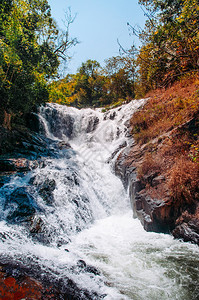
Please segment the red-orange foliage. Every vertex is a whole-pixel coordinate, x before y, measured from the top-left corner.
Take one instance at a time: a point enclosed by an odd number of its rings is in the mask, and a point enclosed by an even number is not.
[[[181,204],[186,204],[184,203],[190,204],[199,199],[199,164],[198,164],[186,159],[185,157],[181,157],[173,166],[170,172],[169,182],[168,187],[169,187],[172,199],[175,201],[181,202]]]
[[[138,168],[138,176],[142,181],[146,183],[145,178],[151,174],[156,175],[156,173],[164,176],[165,180],[162,186],[164,186],[165,195],[159,194],[160,198],[168,199],[168,195],[170,200],[175,202],[176,207],[183,205],[189,205],[195,203],[199,198],[199,105],[199,76],[195,74],[176,83],[170,88],[166,90],[156,90],[147,95],[150,98],[145,106],[132,117],[131,122],[132,133],[134,134],[134,138],[144,151],[145,156]],[[149,179],[146,186],[151,196],[157,194],[159,187],[150,185]]]
[[[131,120],[131,124],[132,132],[134,135],[135,140],[141,144],[143,144],[160,135],[176,127],[181,125],[196,115],[199,111],[199,76],[196,72],[193,75],[183,79],[175,84],[167,90],[161,89],[149,92],[146,96],[150,98],[147,103],[143,109],[134,114]]]

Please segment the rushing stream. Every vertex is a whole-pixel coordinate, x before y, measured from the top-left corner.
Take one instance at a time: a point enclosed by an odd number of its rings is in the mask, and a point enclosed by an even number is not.
[[[198,281],[199,275],[199,250],[197,246],[187,243],[183,243],[168,235],[145,232],[138,220],[133,218],[128,195],[124,189],[121,181],[113,173],[112,168],[114,161],[122,148],[130,142],[128,138],[128,117],[143,104],[144,100],[132,102],[119,108],[103,113],[99,110],[84,109],[80,110],[56,104],[49,104],[41,108],[39,116],[43,132],[49,140],[51,149],[59,143],[59,149],[53,157],[46,157],[39,167],[25,174],[16,174],[0,190],[0,203],[1,207],[0,218],[0,257],[5,260],[9,258],[27,265],[37,265],[44,271],[64,281],[69,278],[82,290],[87,290],[93,297],[88,299],[124,300],[129,299],[137,300],[154,299],[199,299],[199,293]],[[81,298],[76,299],[87,299],[86,294],[82,294]],[[13,199],[23,198],[23,204],[18,200]],[[23,213],[18,213],[19,206]]]

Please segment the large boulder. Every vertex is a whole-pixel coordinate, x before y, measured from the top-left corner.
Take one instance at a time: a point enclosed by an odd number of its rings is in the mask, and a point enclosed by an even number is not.
[[[30,193],[26,187],[20,187],[13,191],[7,198],[5,203],[4,208],[7,212],[7,221],[12,222],[21,222],[30,220],[30,219],[36,212],[39,208],[34,198]]]
[[[39,195],[41,196],[47,205],[51,205],[53,202],[54,201],[53,192],[56,187],[56,183],[54,179],[48,179],[48,177],[45,181],[38,186]]]

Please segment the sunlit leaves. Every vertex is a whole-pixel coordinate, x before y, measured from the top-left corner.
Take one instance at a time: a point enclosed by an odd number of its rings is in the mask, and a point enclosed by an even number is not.
[[[180,76],[189,71],[198,69],[199,45],[199,32],[198,28],[199,20],[199,5],[197,0],[139,0],[140,4],[144,5],[148,12],[148,20],[145,29],[140,36],[143,42],[143,46],[139,54],[138,59],[141,80],[144,78],[143,86],[147,84],[149,89],[159,86],[160,87],[166,86],[176,80]]]
[[[9,2],[9,7],[7,1],[3,1],[0,5],[0,18],[1,22],[0,29],[1,34],[0,38],[0,91],[2,100],[0,106],[9,113],[27,112],[31,110],[35,104],[38,104],[48,99],[48,87],[46,79],[56,75],[59,64],[58,56],[55,53],[58,31],[52,18],[51,19],[50,8],[46,0],[14,0]]]

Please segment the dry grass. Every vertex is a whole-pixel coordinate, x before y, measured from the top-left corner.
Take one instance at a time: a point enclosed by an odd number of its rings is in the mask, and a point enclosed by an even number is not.
[[[178,201],[181,205],[187,204],[191,204],[199,199],[199,164],[197,164],[191,161],[186,159],[185,157],[182,157],[176,161],[171,170],[170,173],[168,186],[171,192],[171,196],[174,201]]]
[[[145,96],[150,98],[147,103],[143,109],[134,114],[131,120],[131,124],[132,132],[136,141],[141,144],[143,144],[160,135],[171,130],[176,127],[179,126],[193,117],[199,112],[199,76],[195,74],[194,75],[183,79],[179,82],[175,83],[172,87],[166,90],[158,89],[160,90],[152,91]]]
[[[146,154],[141,165],[138,167],[137,174],[138,178],[142,180],[143,182],[148,178],[156,176],[160,173],[161,168],[160,165],[157,160],[154,160],[152,154],[150,153],[146,153]]]
[[[147,95],[150,99],[142,110],[138,111],[131,119],[131,124],[132,132],[136,141],[140,146],[144,151],[145,155],[141,163],[138,168],[138,177],[145,183],[149,193],[153,195],[157,194],[159,187],[155,187],[145,178],[150,178],[150,174],[154,174],[154,176],[161,174],[165,177],[165,182],[162,184],[165,195],[165,199],[169,199],[174,202],[177,207],[182,206],[190,205],[199,200],[199,76],[194,75],[187,77],[176,83],[170,88],[166,90],[157,90],[152,92]],[[164,198],[161,192],[158,197]],[[128,159],[133,158],[133,152]]]

